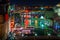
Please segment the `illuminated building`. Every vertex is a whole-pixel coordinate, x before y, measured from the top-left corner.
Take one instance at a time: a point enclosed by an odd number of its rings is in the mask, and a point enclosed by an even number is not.
[[[54,16],[54,11],[46,11],[46,9],[42,7],[40,8],[39,6],[39,10],[32,10],[28,11],[30,10],[25,8],[27,7],[23,7],[23,9],[19,10],[21,9],[18,10],[17,8],[21,8],[17,6],[16,8],[15,5],[13,7],[11,4],[8,9],[9,18],[11,18],[9,20],[11,21],[8,23],[12,25],[8,27],[14,26],[13,27],[12,29],[15,30],[15,29],[18,30],[17,28],[19,28],[24,27],[22,28],[24,29],[19,32],[23,33],[21,32],[24,30],[26,30],[25,32],[28,30],[26,29],[32,30],[29,28],[32,28],[33,27],[35,31],[34,31],[37,35],[34,36],[43,35],[50,35],[48,36],[52,35],[53,31],[52,33],[53,29],[49,27],[53,26],[53,21],[49,18],[53,18],[54,17],[53,14]],[[12,18],[11,20],[12,16],[14,21],[12,22],[11,23]],[[21,35],[24,36],[26,34],[22,35],[24,34]],[[8,29],[11,30],[11,28]],[[10,7],[12,6],[12,8]],[[50,16],[50,14],[51,14],[51,15]],[[18,25],[20,26],[17,26]],[[28,34],[29,34],[29,33],[28,32]]]

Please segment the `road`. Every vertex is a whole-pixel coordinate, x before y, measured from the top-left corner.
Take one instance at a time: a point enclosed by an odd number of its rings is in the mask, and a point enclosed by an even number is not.
[[[37,37],[33,36],[28,36],[30,37],[17,37],[19,38],[15,40],[35,40],[46,39],[57,39],[58,40],[59,39],[60,40],[60,37],[50,36],[35,36]]]

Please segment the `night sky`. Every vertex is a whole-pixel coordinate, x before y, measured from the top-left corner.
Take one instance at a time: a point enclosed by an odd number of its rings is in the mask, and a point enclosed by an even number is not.
[[[24,6],[42,6],[46,5],[44,6],[49,5],[49,6],[52,5],[52,6],[58,4],[56,3],[60,3],[60,0],[10,0],[10,4],[18,4]]]

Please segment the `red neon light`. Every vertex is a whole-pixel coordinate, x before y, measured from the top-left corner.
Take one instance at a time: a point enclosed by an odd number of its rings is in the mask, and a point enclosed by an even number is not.
[[[24,23],[25,23],[25,28],[27,28],[29,24],[29,20],[27,18]]]
[[[9,17],[7,13],[5,15],[5,21],[9,21],[8,20]]]
[[[25,10],[26,13],[30,12],[28,11],[30,10]]]

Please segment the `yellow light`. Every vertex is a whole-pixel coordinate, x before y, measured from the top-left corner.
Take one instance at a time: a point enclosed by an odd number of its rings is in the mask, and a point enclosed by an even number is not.
[[[37,28],[38,25],[38,21],[36,19],[35,21],[35,25]]]

